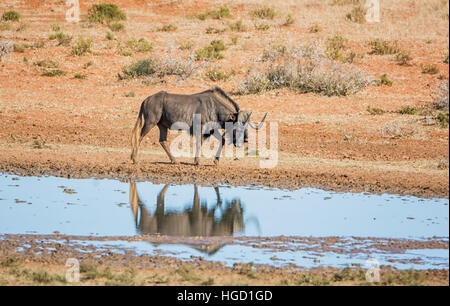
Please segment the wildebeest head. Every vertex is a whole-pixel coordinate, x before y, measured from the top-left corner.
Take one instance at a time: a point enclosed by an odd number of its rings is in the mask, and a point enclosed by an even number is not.
[[[245,110],[240,110],[235,116],[235,123],[233,131],[233,144],[237,147],[241,147],[246,142],[248,142],[248,126],[249,126],[257,130],[261,128],[267,115],[267,112],[257,127],[250,120],[251,115],[252,113]]]

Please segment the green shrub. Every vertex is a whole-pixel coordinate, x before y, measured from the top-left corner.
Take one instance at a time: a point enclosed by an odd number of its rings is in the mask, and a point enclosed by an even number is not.
[[[366,20],[365,16],[366,12],[362,6],[357,6],[353,8],[352,11],[346,14],[346,19],[353,22],[362,24],[362,23],[366,22]]]
[[[59,67],[59,63],[55,61],[51,60],[41,60],[33,63],[35,65],[40,67],[49,68],[57,68]]]
[[[127,67],[122,68],[123,75],[124,73],[125,78],[132,78],[142,76],[146,76],[153,75],[156,71],[155,64],[153,60],[151,59],[144,59],[136,62]]]
[[[216,69],[212,69],[206,73],[206,77],[210,80],[214,82],[219,81],[225,81],[229,79],[233,74],[234,76],[234,71],[228,72],[228,73],[220,71]]]
[[[439,122],[441,127],[443,128],[447,128],[449,125],[449,114],[439,113],[436,118]]]
[[[66,75],[66,72],[63,71],[58,69],[53,69],[55,70],[46,70],[40,75],[45,76],[52,77],[57,76],[61,76]]]
[[[14,44],[13,47],[13,51],[16,52],[20,53],[24,53],[25,51],[26,46],[23,44]]]
[[[64,33],[60,31],[50,35],[49,38],[51,40],[55,40],[55,38],[58,42],[58,45],[65,45],[63,46],[69,45],[72,39],[72,36]]]
[[[104,3],[102,4],[93,4],[91,8],[88,11],[88,15],[87,19],[91,22],[98,22],[100,23],[114,21],[126,20],[126,16],[124,12],[122,12],[116,4]]]
[[[215,60],[222,59],[225,57],[219,52],[226,49],[225,45],[224,45],[223,41],[219,40],[215,40],[211,41],[210,45],[201,49],[196,51],[196,59],[199,60]]]
[[[110,32],[107,32],[106,35],[106,39],[111,40],[115,39],[114,38],[114,34]]]
[[[239,20],[234,23],[230,24],[229,26],[232,31],[240,32],[244,32],[248,29],[247,28],[243,23],[242,20]]]
[[[285,26],[289,26],[295,23],[295,19],[293,18],[291,14],[288,14],[286,18],[284,23],[282,24]]]
[[[439,70],[437,66],[433,64],[429,64],[431,65],[421,65],[423,75],[424,74],[431,74],[433,75],[439,73]]]
[[[167,25],[163,25],[160,29],[159,27],[158,31],[169,32],[175,31],[177,30],[177,26],[175,26],[171,24],[165,24]]]
[[[7,11],[3,12],[1,20],[4,21],[19,21],[21,19],[21,15],[17,12],[13,10],[9,10],[11,11]]]
[[[136,52],[140,52],[143,53],[151,51],[153,48],[153,44],[150,43],[146,40],[142,38],[138,40],[137,40],[134,38],[131,39],[125,42],[125,46],[132,51]]]
[[[109,23],[108,26],[110,30],[116,32],[123,31],[125,27],[122,23],[118,22],[111,22],[113,23]]]
[[[380,85],[385,85],[391,87],[393,85],[393,81],[392,81],[388,79],[386,74],[383,74],[380,78]]]
[[[381,115],[385,113],[385,110],[384,110],[380,108],[373,108],[369,106],[368,105],[367,110],[370,113],[368,114],[375,115]]]
[[[220,7],[219,9],[211,10],[205,13],[203,13],[196,15],[197,18],[201,20],[205,20],[209,18],[214,19],[220,19],[227,18],[231,18],[231,13],[228,7]]]
[[[348,48],[347,45],[348,42],[347,39],[338,34],[328,38],[327,41],[326,51],[325,51],[329,58],[333,59],[334,60],[338,60],[342,58],[343,56],[343,51],[344,51]]]
[[[74,76],[75,79],[86,79],[87,77],[87,75],[83,73],[75,73]]]
[[[262,24],[255,24],[255,29],[257,30],[264,31],[269,29],[270,27],[270,25],[265,23],[260,23]]]
[[[80,38],[76,44],[72,47],[72,55],[77,56],[81,56],[86,55],[86,54],[91,52],[91,48],[92,42],[90,39],[86,39]]]
[[[400,52],[396,54],[395,59],[398,64],[399,65],[406,66],[410,66],[409,60],[410,62],[412,59],[408,53],[402,52]]]
[[[274,19],[277,14],[275,10],[273,8],[267,7],[262,7],[264,8],[256,9],[250,12],[250,15],[253,17],[264,19]]]
[[[371,50],[368,54],[381,55],[390,55],[395,54],[401,52],[397,45],[397,42],[391,42],[379,39],[369,41],[368,44],[371,48]]]
[[[404,106],[406,107],[403,107],[397,111],[397,113],[405,115],[412,115],[416,114],[418,110],[416,108],[408,106]]]
[[[57,32],[61,31],[61,28],[59,24],[53,23],[55,24],[51,24],[50,27],[52,31]]]

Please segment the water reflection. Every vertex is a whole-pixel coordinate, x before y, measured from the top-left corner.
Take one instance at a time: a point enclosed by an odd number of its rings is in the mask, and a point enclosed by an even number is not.
[[[187,237],[198,236],[229,236],[243,231],[244,227],[243,209],[239,198],[235,198],[230,201],[222,201],[218,187],[214,187],[216,194],[216,203],[209,210],[206,201],[201,201],[198,191],[197,185],[194,185],[194,195],[192,204],[189,203],[181,212],[167,211],[165,208],[165,195],[170,185],[168,184],[164,186],[157,196],[157,203],[154,215],[147,209],[147,205],[140,199],[135,182],[130,182],[130,205],[134,216],[136,227],[140,234],[160,234],[170,236],[183,236]],[[201,250],[209,253],[217,251],[222,245],[209,246],[201,247]]]

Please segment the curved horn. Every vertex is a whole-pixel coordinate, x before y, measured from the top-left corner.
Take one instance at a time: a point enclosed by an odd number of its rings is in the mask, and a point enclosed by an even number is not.
[[[266,113],[262,119],[258,126],[256,126],[251,122],[249,120],[249,124],[253,129],[258,130],[262,127],[262,126],[268,113]]]

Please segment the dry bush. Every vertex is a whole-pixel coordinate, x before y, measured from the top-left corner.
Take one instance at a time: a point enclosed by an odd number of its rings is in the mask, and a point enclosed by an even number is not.
[[[143,76],[156,77],[162,77],[170,75],[175,75],[183,79],[190,77],[197,68],[195,64],[195,60],[192,56],[188,59],[184,59],[168,53],[161,57],[156,59],[146,59],[140,60],[128,66],[122,67],[122,74],[118,75],[119,79],[135,78]]]
[[[8,40],[3,40],[1,41],[0,42],[0,58],[8,53],[12,52],[14,49],[14,44],[12,41]]]
[[[355,93],[359,91],[373,82],[372,78],[366,76],[364,72],[353,65],[330,60],[324,52],[313,46],[303,46],[290,49],[280,46],[278,46],[271,50],[266,50],[257,60],[260,64],[255,66],[249,73],[237,89],[237,92],[241,94],[253,94],[275,89],[280,88],[288,88],[304,92],[312,92],[322,94],[328,96],[344,96]]]
[[[434,99],[433,103],[435,108],[440,110],[449,111],[449,80],[442,82],[437,86],[437,88],[434,93]]]

